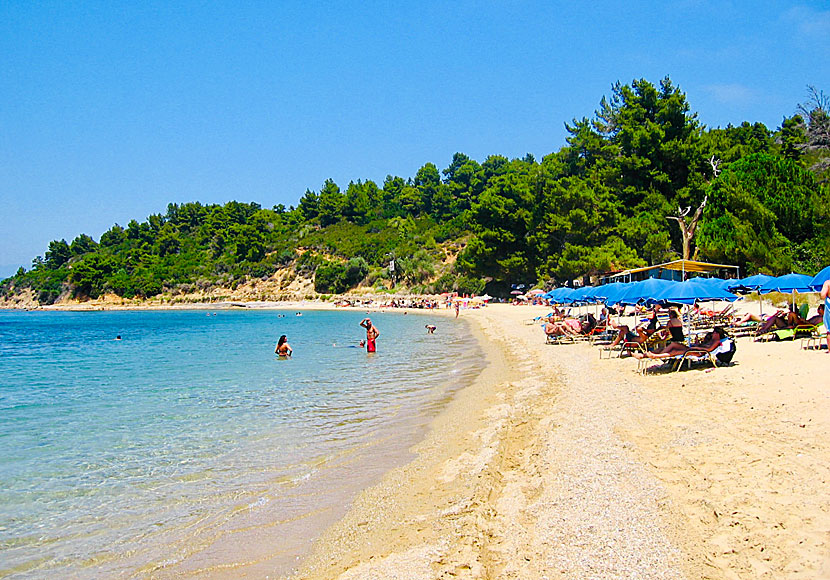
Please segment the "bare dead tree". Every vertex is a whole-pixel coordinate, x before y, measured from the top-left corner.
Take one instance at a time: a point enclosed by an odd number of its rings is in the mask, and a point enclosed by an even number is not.
[[[708,196],[704,199],[693,215],[690,221],[687,221],[686,218],[691,210],[691,206],[684,209],[678,206],[677,216],[667,216],[667,219],[677,221],[680,227],[683,246],[683,260],[689,260],[691,253],[691,245],[694,239],[697,227],[707,202]]]
[[[810,152],[818,153],[818,159],[811,168],[815,173],[820,173],[830,168],[830,118],[830,96],[810,85],[807,88],[808,100],[804,103],[798,105],[798,111],[803,116],[806,141],[799,146],[803,150]]]
[[[717,178],[721,171],[719,167],[722,160],[716,158],[714,153],[709,160],[711,166],[713,171],[714,178]]]

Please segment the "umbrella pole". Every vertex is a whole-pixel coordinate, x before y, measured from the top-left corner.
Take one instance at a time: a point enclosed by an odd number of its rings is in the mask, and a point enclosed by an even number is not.
[[[684,334],[687,340],[685,341],[689,344],[691,344],[691,306],[686,305],[686,312],[684,316],[682,309],[681,312],[681,321],[683,325]],[[688,321],[688,327],[685,325]]]

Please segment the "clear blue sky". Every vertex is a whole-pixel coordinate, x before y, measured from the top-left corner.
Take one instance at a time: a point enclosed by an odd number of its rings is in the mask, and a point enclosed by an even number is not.
[[[709,127],[759,121],[774,129],[806,99],[806,84],[830,91],[830,2],[813,0],[791,1],[563,2],[347,2],[317,3],[299,2],[90,2],[5,0],[0,7],[0,275],[7,275],[46,251],[49,241],[87,233],[96,238],[112,225],[166,211],[167,202],[255,201],[267,207],[280,203],[294,206],[307,188],[317,190],[328,177],[344,188],[350,180],[372,179],[381,184],[387,173],[409,178],[427,161],[445,169],[458,150],[482,162],[490,153],[518,157],[529,152],[540,158],[564,145],[564,122],[592,114],[613,83],[645,78],[655,83],[668,74],[685,93],[703,123]]]

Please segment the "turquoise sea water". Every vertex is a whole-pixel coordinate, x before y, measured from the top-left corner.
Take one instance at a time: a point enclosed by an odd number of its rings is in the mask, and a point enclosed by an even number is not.
[[[375,355],[353,347],[366,333],[357,323],[367,314],[360,311],[304,312],[223,310],[144,312],[0,312],[0,578],[189,576],[245,561],[260,561],[259,572],[286,573],[307,550],[312,537],[341,515],[356,491],[378,480],[384,471],[407,460],[406,452],[454,389],[468,384],[481,368],[481,355],[462,321],[396,312],[371,314],[381,333]],[[283,361],[272,354],[279,334],[287,334],[295,357]],[[426,334],[424,323],[438,324],[435,335]]]

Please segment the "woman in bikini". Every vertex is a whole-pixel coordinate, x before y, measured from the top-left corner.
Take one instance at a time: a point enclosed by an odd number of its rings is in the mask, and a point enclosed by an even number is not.
[[[275,353],[281,358],[288,358],[292,355],[293,351],[287,341],[286,335],[282,335],[279,339],[275,349]]]
[[[711,333],[707,334],[703,344],[690,347],[680,343],[674,342],[669,343],[661,352],[632,353],[635,358],[639,359],[646,358],[657,359],[670,358],[674,356],[683,354],[691,350],[698,351],[712,352],[717,349],[723,339],[728,336],[722,327],[715,327]]]

